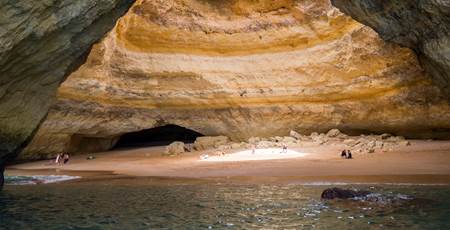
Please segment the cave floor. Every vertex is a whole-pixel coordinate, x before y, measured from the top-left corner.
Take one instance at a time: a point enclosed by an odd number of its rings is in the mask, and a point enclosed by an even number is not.
[[[254,157],[261,160],[248,160],[249,154],[244,154],[242,159],[239,158],[240,154],[251,151],[245,149],[235,150],[229,150],[225,157],[215,156],[217,150],[199,151],[186,153],[179,156],[169,157],[160,155],[164,152],[164,146],[143,148],[123,149],[105,152],[73,156],[68,165],[60,166],[52,164],[47,161],[39,161],[9,166],[6,171],[6,175],[77,175],[86,178],[102,176],[140,176],[194,179],[235,181],[243,183],[275,183],[279,182],[296,183],[346,182],[351,183],[403,183],[426,184],[450,184],[450,141],[432,141],[412,140],[410,146],[403,146],[389,152],[377,152],[369,154],[353,154],[354,159],[340,159],[340,152],[345,146],[336,144],[317,146],[291,146],[287,157],[276,151],[267,159],[268,152],[258,155],[258,149]],[[208,154],[212,160],[201,160],[200,156]],[[95,156],[94,160],[86,160],[89,155]]]

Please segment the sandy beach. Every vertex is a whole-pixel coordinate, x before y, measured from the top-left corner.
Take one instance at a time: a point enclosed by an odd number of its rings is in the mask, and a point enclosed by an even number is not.
[[[215,156],[215,150],[190,152],[178,156],[168,157],[161,154],[164,150],[164,146],[143,148],[123,149],[105,152],[74,156],[67,165],[61,166],[51,164],[49,160],[14,165],[8,166],[6,175],[74,175],[88,178],[97,175],[139,176],[196,179],[235,180],[245,182],[298,182],[319,183],[323,182],[384,183],[450,184],[450,141],[428,141],[416,140],[411,142],[411,146],[402,146],[390,152],[379,152],[368,154],[354,154],[354,159],[341,159],[339,155],[344,146],[337,144],[319,146],[301,147],[292,146],[287,153],[281,153],[281,149],[257,149],[255,155],[248,149],[229,150],[225,156]],[[204,154],[208,154],[208,159],[200,159]],[[94,160],[87,160],[87,156],[95,156]]]

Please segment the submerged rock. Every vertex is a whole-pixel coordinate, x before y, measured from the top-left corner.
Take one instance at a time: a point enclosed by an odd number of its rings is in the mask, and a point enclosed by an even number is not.
[[[368,195],[372,193],[368,191],[358,191],[345,189],[341,189],[336,187],[334,188],[329,188],[323,191],[320,198],[329,200],[336,199],[351,199],[351,198],[367,196]]]
[[[362,190],[342,189],[334,187],[336,188],[328,188],[322,192],[321,198],[327,200],[331,200],[338,199],[338,200],[358,202],[358,205],[369,205],[375,207],[384,207],[388,206],[393,207],[400,207],[411,202],[420,203],[424,201],[423,199],[418,199],[412,196],[401,194],[397,194],[389,192],[387,193],[381,193]],[[348,203],[349,205],[354,206],[354,203]]]

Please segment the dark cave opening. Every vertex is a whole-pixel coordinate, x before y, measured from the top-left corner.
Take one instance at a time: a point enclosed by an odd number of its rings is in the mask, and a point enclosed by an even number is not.
[[[202,134],[197,132],[180,126],[174,125],[166,125],[164,126],[147,129],[135,132],[126,133],[121,136],[114,148],[144,147],[157,146],[167,145],[175,141],[181,141],[185,143],[193,143],[197,137],[203,136]]]

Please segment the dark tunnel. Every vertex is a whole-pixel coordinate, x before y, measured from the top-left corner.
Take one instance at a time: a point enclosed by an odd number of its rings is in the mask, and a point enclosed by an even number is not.
[[[167,145],[175,141],[181,141],[185,143],[193,143],[197,137],[202,136],[202,134],[192,130],[175,125],[166,125],[164,126],[147,129],[135,132],[126,133],[121,136],[114,148],[144,147],[157,146]]]

